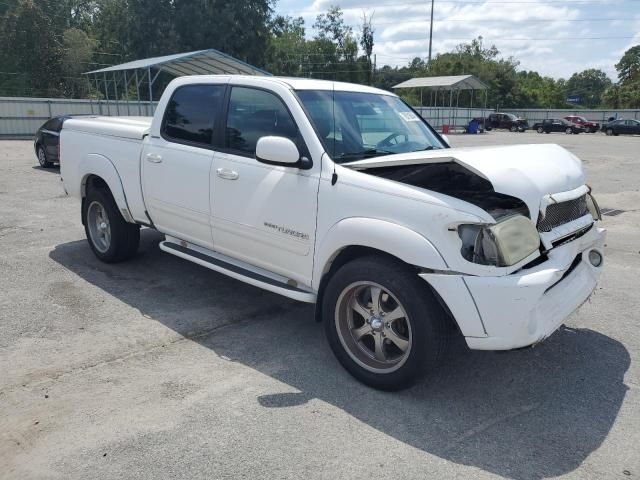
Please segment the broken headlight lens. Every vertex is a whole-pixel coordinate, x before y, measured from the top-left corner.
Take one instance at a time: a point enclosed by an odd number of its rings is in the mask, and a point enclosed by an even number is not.
[[[458,233],[462,241],[462,247],[461,252],[464,258],[472,262],[484,265],[491,265],[501,267],[514,265],[538,250],[540,246],[540,237],[538,231],[528,218],[522,215],[512,215],[493,225],[477,225],[471,224],[458,226]]]

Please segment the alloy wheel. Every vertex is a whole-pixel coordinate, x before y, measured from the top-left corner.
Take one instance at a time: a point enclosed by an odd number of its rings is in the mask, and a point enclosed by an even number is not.
[[[111,232],[109,219],[105,209],[99,202],[93,201],[89,206],[87,212],[87,224],[89,229],[89,233],[93,244],[99,252],[104,253],[108,250],[111,244]]]
[[[335,323],[340,341],[351,358],[363,368],[376,373],[390,373],[400,368],[406,361],[411,351],[413,342],[411,323],[405,309],[395,296],[382,286],[373,282],[363,281],[354,283],[345,288],[338,299],[335,314]]]

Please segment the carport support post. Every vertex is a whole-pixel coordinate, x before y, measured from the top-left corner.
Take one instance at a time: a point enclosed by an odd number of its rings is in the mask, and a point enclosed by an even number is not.
[[[136,90],[138,103],[138,114],[142,116],[141,106],[140,91],[139,86],[139,82],[138,77],[137,70],[138,69],[134,70],[136,86]]]
[[[123,71],[124,78],[124,82],[125,86],[124,87],[125,99],[127,107],[127,115],[130,116],[130,109],[128,95],[128,81],[127,77],[126,70]]]
[[[107,115],[110,115],[110,110],[108,92],[108,83],[106,75],[106,72],[103,72],[103,78],[105,85],[105,97],[107,109]]]
[[[147,69],[148,78],[149,86],[148,84],[149,92],[149,103],[151,110],[151,114],[153,114],[153,108],[152,89],[151,70],[149,66]]]
[[[449,128],[451,128],[451,111],[453,103],[453,90],[449,90]]]
[[[115,71],[113,76],[114,80],[114,88],[116,107],[116,112],[119,117],[120,114],[119,105],[119,101],[117,87],[117,80],[116,73]]]

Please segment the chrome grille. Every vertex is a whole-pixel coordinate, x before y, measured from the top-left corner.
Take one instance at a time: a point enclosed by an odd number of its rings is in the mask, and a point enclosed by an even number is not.
[[[548,232],[561,225],[577,219],[588,213],[586,194],[575,199],[559,203],[551,204],[546,208],[546,212],[544,216],[539,218],[537,225],[538,230],[542,232]]]

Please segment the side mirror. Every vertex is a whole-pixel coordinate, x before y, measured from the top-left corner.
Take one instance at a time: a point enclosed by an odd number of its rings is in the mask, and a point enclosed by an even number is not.
[[[257,160],[263,163],[273,165],[297,167],[303,169],[307,169],[311,167],[311,161],[303,156],[302,159],[300,153],[294,142],[288,138],[276,136],[266,136],[259,138],[256,147],[256,151],[255,155]]]
[[[440,136],[444,141],[446,144],[446,145],[450,147],[451,145],[447,135],[443,134],[440,135]]]

